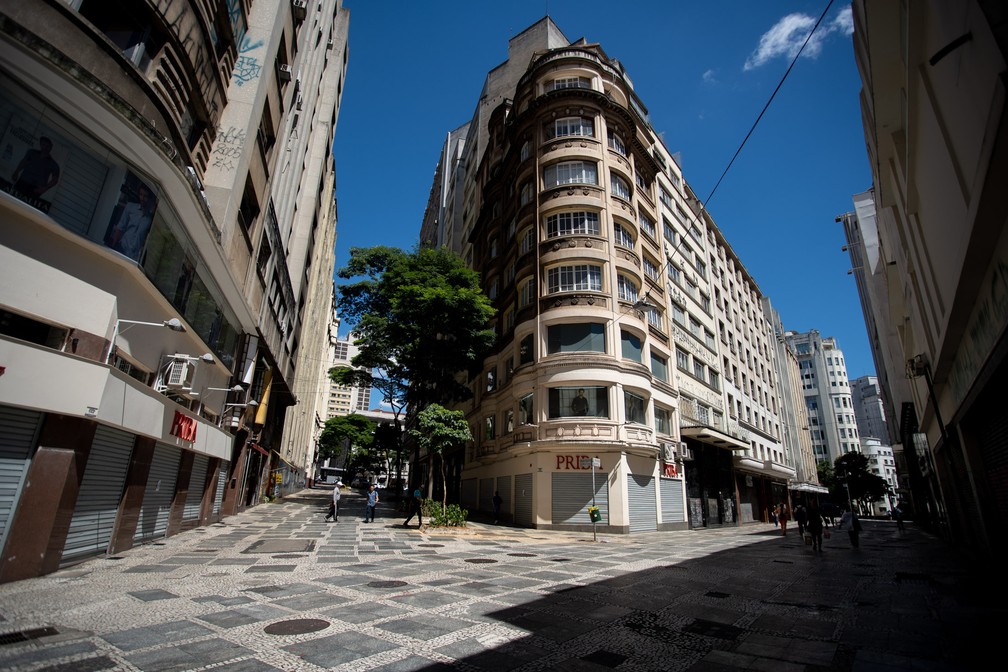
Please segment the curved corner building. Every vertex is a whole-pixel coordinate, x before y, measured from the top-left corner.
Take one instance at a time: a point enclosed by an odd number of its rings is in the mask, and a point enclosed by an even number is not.
[[[292,388],[301,342],[326,325],[301,324],[307,303],[332,282],[309,281],[312,264],[332,263],[324,228],[335,226],[333,210],[320,196],[333,178],[331,146],[345,68],[347,16],[339,3],[306,3],[301,0],[134,0],[112,3],[96,0],[26,0],[0,9],[0,358],[0,582],[43,574],[97,554],[110,553],[213,521],[303,482],[314,448],[282,442],[286,410],[298,401]]]
[[[482,275],[485,290],[496,306],[497,344],[478,379],[471,380],[474,399],[466,407],[476,441],[449,461],[459,502],[469,509],[490,511],[495,491],[503,498],[502,510],[517,524],[548,529],[590,529],[625,532],[721,525],[757,520],[773,498],[795,474],[781,446],[773,377],[773,331],[763,317],[759,291],[684,181],[679,168],[655,133],[624,69],[597,44],[567,40],[548,17],[510,40],[508,60],[489,73],[473,120],[448,134],[421,229],[423,244],[450,246]],[[748,353],[742,375],[753,381],[727,403],[725,378]]]

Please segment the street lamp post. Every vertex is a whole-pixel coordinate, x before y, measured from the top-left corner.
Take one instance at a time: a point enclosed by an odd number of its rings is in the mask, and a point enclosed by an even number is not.
[[[144,326],[164,327],[176,332],[185,332],[186,328],[178,318],[173,318],[160,322],[151,322],[121,319],[116,320],[109,347],[105,363],[110,365],[116,346],[116,340],[119,335],[131,327],[139,325]],[[125,328],[119,329],[122,324],[128,325]]]

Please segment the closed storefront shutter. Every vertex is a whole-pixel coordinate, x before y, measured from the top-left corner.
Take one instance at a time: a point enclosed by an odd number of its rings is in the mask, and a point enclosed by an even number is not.
[[[460,502],[462,507],[472,511],[477,509],[477,496],[478,481],[474,478],[462,480],[461,487]]]
[[[629,526],[630,532],[657,531],[657,501],[654,477],[631,474],[627,475],[629,513],[630,517]]]
[[[183,520],[193,520],[199,518],[206,479],[209,458],[205,455],[196,455],[193,461],[192,469],[188,485],[188,491],[184,507]]]
[[[502,500],[501,509],[502,514],[509,514],[511,511],[512,502],[511,483],[512,479],[511,476],[501,476],[496,479],[496,491],[499,493]]]
[[[219,467],[217,481],[217,486],[214,498],[213,510],[212,512],[214,516],[219,515],[222,503],[228,471],[229,463],[227,462],[222,462]]]
[[[491,512],[492,510],[492,503],[494,478],[484,478],[479,480],[479,499],[478,510],[482,511]]]
[[[76,559],[106,552],[117,514],[134,443],[134,435],[104,426],[99,426],[96,431],[75,506],[62,556],[62,564]]]
[[[4,547],[9,522],[17,504],[36,441],[42,413],[0,405],[0,550]]]
[[[552,473],[552,524],[591,524],[588,508],[593,505],[592,488],[593,475],[574,473]],[[599,509],[602,524],[608,524],[608,481],[606,473],[599,473],[594,476],[595,486],[594,500]]]
[[[534,526],[533,511],[534,513],[533,500],[533,477],[530,472],[529,474],[520,474],[515,476],[515,484],[514,499],[515,523],[519,525],[530,526]]]
[[[685,522],[685,516],[683,486],[683,480],[676,478],[660,478],[659,482],[661,501],[662,523],[680,523]]]
[[[157,444],[154,453],[141,507],[136,531],[134,535],[134,541],[148,540],[165,536],[167,529],[171,504],[174,496],[176,479],[181,453],[179,448],[163,444]]]

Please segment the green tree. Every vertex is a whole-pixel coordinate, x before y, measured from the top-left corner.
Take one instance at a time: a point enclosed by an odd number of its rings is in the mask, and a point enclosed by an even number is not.
[[[369,419],[358,414],[351,414],[343,416],[335,416],[327,420],[319,438],[319,460],[329,459],[336,460],[343,457],[344,472],[362,452],[366,455],[374,439],[375,423]]]
[[[429,456],[438,458],[442,479],[443,491],[442,512],[447,509],[447,479],[444,457],[454,449],[463,447],[465,443],[472,440],[470,428],[463,412],[449,410],[435,403],[428,406],[417,415],[417,427],[410,432],[421,448],[425,449]]]
[[[349,261],[336,275],[346,281],[338,287],[340,312],[357,337],[358,354],[350,362],[359,372],[339,371],[333,374],[334,380],[368,382],[382,393],[384,401],[414,416],[432,403],[446,404],[470,398],[472,392],[458,373],[481,365],[483,357],[496,338],[488,323],[495,311],[480,286],[479,275],[467,267],[457,255],[445,249],[419,249],[409,252],[390,247],[379,246],[370,248],[352,248]],[[415,444],[414,465],[419,462],[419,444]],[[412,426],[412,418],[407,416],[405,426]]]
[[[861,452],[851,452],[838,457],[833,463],[833,473],[834,481],[841,489],[845,488],[844,495],[849,491],[849,497],[854,501],[866,505],[883,499],[890,490],[887,481],[869,471],[868,458]]]

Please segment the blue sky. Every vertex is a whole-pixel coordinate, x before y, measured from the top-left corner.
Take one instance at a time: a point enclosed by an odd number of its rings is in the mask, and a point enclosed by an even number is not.
[[[487,72],[507,58],[507,40],[548,14],[568,38],[598,42],[610,57],[621,61],[670,152],[679,152],[685,178],[701,199],[706,199],[828,2],[772,1],[679,2],[568,0],[457,1],[343,0],[350,13],[350,54],[343,102],[335,134],[338,209],[337,268],[347,261],[350,248],[382,244],[408,248],[415,244],[444,134],[470,119]],[[787,330],[819,329],[823,336],[835,336],[845,355],[850,378],[875,373],[848,255],[840,250],[846,240],[835,216],[853,209],[851,195],[867,190],[872,184],[859,108],[860,81],[853,57],[849,4],[836,1],[707,207],[710,213],[759,286],[781,314]]]

